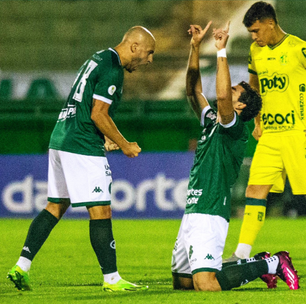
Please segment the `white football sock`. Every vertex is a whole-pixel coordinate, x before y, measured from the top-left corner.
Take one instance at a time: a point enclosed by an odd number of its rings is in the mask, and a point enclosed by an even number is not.
[[[26,258],[21,256],[17,262],[16,265],[20,267],[23,271],[28,272],[30,269],[32,261]]]
[[[251,253],[252,246],[248,244],[239,243],[235,252],[235,255],[240,258],[242,259],[246,259],[250,257],[250,253]]]
[[[118,272],[119,271],[112,273],[108,274],[104,274],[104,281],[110,284],[114,284],[118,282],[121,278],[121,277]]]

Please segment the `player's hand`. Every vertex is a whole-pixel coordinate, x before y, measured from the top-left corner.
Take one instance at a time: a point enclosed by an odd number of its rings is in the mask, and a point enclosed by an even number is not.
[[[252,135],[255,139],[256,140],[258,141],[259,139],[262,135],[262,131],[260,127],[260,126],[255,125],[255,127],[252,133]]]
[[[205,28],[203,30],[201,26],[197,25],[190,25],[190,29],[188,31],[189,34],[192,35],[191,44],[192,45],[196,47],[199,46],[203,39],[209,28],[212,23],[212,21],[209,21]]]
[[[108,152],[118,150],[120,149],[118,145],[107,137],[105,135],[105,142],[104,146],[106,151]]]
[[[213,35],[215,39],[215,45],[218,50],[220,50],[224,48],[226,48],[227,43],[229,35],[229,30],[230,22],[229,20],[225,28],[223,29],[213,29]]]
[[[131,158],[137,157],[140,152],[141,152],[141,148],[138,146],[137,142],[128,142],[122,147],[121,148],[122,152],[127,156]]]

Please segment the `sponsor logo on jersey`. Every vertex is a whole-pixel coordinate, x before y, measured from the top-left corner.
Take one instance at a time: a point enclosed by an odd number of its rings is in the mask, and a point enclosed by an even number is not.
[[[261,95],[265,95],[269,92],[275,91],[284,92],[287,88],[289,84],[289,79],[288,75],[284,74],[281,74],[275,73],[270,77],[265,77],[260,79]]]
[[[203,189],[189,189],[187,192],[187,196],[201,196],[202,194]]]
[[[265,128],[266,130],[266,126],[280,126],[286,124],[294,125],[295,123],[295,115],[294,111],[291,111],[291,113],[287,113],[286,115],[281,115],[283,114],[278,113],[274,115],[270,113],[266,113],[262,115],[262,120]]]
[[[63,121],[67,119],[68,118],[72,118],[76,116],[76,106],[74,105],[68,105],[68,108],[63,108],[59,115],[58,120],[59,121]]]
[[[115,85],[111,85],[108,89],[108,91],[109,95],[113,95],[114,94],[116,90],[116,86]]]
[[[99,61],[102,61],[104,59],[102,58],[96,54],[95,55],[94,53],[93,58]]]
[[[306,90],[305,85],[304,83],[299,85],[299,92],[300,90],[299,97],[300,113],[301,120],[304,120],[304,94]]]
[[[198,197],[202,195],[202,193],[203,189],[189,189],[187,192],[187,198],[186,203],[189,205],[193,204],[197,204],[199,199]],[[190,197],[191,196],[193,197]]]

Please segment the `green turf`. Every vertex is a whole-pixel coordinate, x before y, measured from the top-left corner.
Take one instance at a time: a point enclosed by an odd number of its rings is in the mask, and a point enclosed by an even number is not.
[[[102,277],[97,261],[90,244],[89,237],[88,220],[62,220],[54,230],[36,257],[31,270],[30,277],[33,291],[27,292],[18,292],[6,278],[7,271],[16,263],[26,235],[30,220],[0,219],[1,240],[0,245],[0,303],[111,303],[210,303],[217,304],[221,303],[232,304],[277,304],[282,303],[293,304],[306,303],[306,219],[281,219],[269,218],[261,231],[254,248],[256,252],[267,250],[273,253],[282,250],[289,250],[295,266],[299,272],[301,290],[291,291],[283,281],[279,281],[277,290],[268,290],[263,282],[259,279],[244,286],[231,291],[214,293],[187,291],[172,291],[170,265],[172,248],[176,237],[180,220],[114,220],[113,225],[115,238],[117,242],[117,255],[119,272],[124,279],[134,282],[146,284],[150,287],[148,291],[110,294],[102,291]],[[229,256],[236,246],[241,220],[233,219],[230,224],[230,228],[224,256]]]

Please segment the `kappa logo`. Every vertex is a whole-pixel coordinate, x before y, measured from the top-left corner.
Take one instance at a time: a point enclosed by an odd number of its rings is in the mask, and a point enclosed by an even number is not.
[[[24,246],[23,249],[23,250],[28,252],[31,253],[31,252],[28,246]]]
[[[212,255],[208,253],[204,259],[205,261],[205,259],[210,260],[215,260],[213,256]]]
[[[103,192],[101,188],[97,186],[96,186],[92,192],[93,194],[94,192],[97,193]]]

